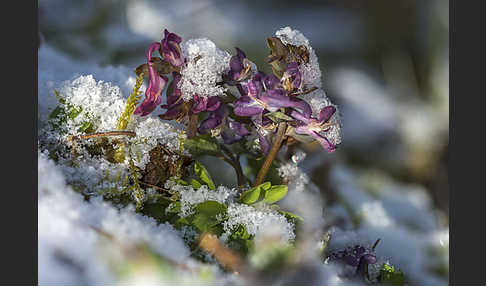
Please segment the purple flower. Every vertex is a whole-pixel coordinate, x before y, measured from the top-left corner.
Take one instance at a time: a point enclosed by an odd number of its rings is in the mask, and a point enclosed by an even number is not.
[[[228,112],[225,106],[226,105],[220,105],[217,109],[209,114],[208,118],[207,118],[201,122],[199,127],[198,128],[198,132],[201,134],[206,134],[208,133],[212,130],[216,129],[221,126],[221,125],[227,116]]]
[[[181,90],[177,86],[181,78],[181,74],[177,72],[173,72],[173,80],[171,84],[172,88],[171,92],[167,94],[167,103],[160,107],[168,110],[163,115],[163,119],[170,120],[178,118],[181,111],[182,105],[183,103]],[[170,86],[169,89],[170,91]]]
[[[174,33],[170,33],[167,29],[164,29],[164,38],[161,42],[160,53],[166,61],[170,62],[172,65],[177,67],[182,65],[184,63],[184,59],[182,57],[182,53],[179,45],[183,39]]]
[[[197,131],[202,134],[206,134],[212,131],[216,131],[216,134],[220,133],[222,137],[225,144],[232,144],[240,140],[245,136],[251,135],[250,133],[246,128],[243,123],[238,122],[230,118],[228,109],[225,104],[221,104],[217,109],[209,114],[208,118],[202,121]]]
[[[269,140],[267,140],[266,136],[263,136],[260,132],[258,135],[260,148],[264,155],[268,155],[269,151],[270,151],[271,147]]]
[[[299,89],[302,87],[303,80],[302,82],[302,75],[296,62],[291,62],[290,64],[289,62],[287,69],[284,73],[281,80],[283,86],[288,92]]]
[[[363,274],[367,274],[365,272],[367,268],[366,266],[370,264],[375,264],[377,261],[376,257],[371,251],[360,245],[356,245],[353,247],[347,247],[346,249],[337,251],[331,252],[328,257],[330,261],[339,261],[346,264],[357,268],[357,272],[361,272]]]
[[[230,62],[230,70],[227,74],[223,75],[225,82],[230,85],[235,85],[240,81],[245,79],[249,76],[251,69],[251,63],[246,57],[245,53],[241,50],[239,48],[235,48],[237,52],[237,54],[231,57]]]
[[[234,102],[234,111],[236,115],[243,116],[252,116],[260,114],[265,110],[272,112],[278,111],[281,108],[293,107],[301,109],[303,114],[310,117],[311,109],[302,99],[287,96],[285,90],[280,87],[278,78],[274,75],[266,76],[262,73],[258,73],[246,84],[246,90],[242,88],[245,95],[242,96]]]
[[[149,47],[147,54],[147,61],[149,77],[149,84],[146,90],[145,94],[145,98],[141,105],[140,105],[135,109],[134,114],[138,114],[142,116],[145,116],[149,114],[160,104],[162,99],[161,94],[164,89],[168,79],[167,77],[159,75],[153,66],[151,59],[152,53],[156,50],[160,48],[160,43],[152,43]]]
[[[195,104],[192,109],[193,113],[198,113],[204,111],[214,111],[219,108],[219,107],[221,103],[219,97],[215,96],[209,97],[201,97],[196,94],[195,93],[194,98]]]
[[[246,128],[243,123],[238,122],[231,119],[231,118],[227,117],[227,123],[223,129],[221,133],[221,135],[225,144],[232,144],[239,141],[244,137],[250,135],[250,133]]]
[[[334,113],[336,112],[336,107],[330,105],[323,108],[320,112],[319,120],[301,113],[293,109],[290,113],[292,117],[300,121],[294,130],[298,134],[310,135],[316,140],[325,148],[327,152],[332,152],[336,150],[336,145],[330,142],[326,136],[326,132],[328,132],[333,124],[329,121]]]
[[[274,133],[277,125],[272,123],[274,122],[264,115],[269,111],[264,111],[263,113],[252,117],[252,123],[256,126],[258,135],[258,139],[261,151],[267,156],[271,148],[269,137]]]

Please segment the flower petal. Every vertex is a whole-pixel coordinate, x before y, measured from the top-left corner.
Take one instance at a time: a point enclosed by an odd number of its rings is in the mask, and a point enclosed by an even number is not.
[[[213,97],[209,97],[207,101],[207,110],[210,111],[214,111],[219,108],[219,107],[221,103],[219,97],[215,96],[211,96]]]
[[[234,113],[239,116],[252,116],[260,113],[263,112],[264,108],[259,104],[248,96],[242,96],[234,102]]]
[[[166,28],[164,31],[164,40],[162,38],[160,51],[162,56],[163,54],[164,59],[171,63],[174,66],[181,66],[183,63],[182,53],[179,45],[182,40],[178,35],[169,32]]]
[[[335,151],[336,149],[336,145],[333,144],[325,137],[316,132],[311,132],[311,134],[309,134],[317,140],[321,146],[323,146],[326,151],[330,153]]]
[[[198,113],[206,110],[207,108],[207,106],[208,98],[204,97],[201,97],[196,94],[194,96],[194,101],[195,105],[192,108],[192,112],[194,113]]]
[[[239,122],[232,120],[230,121],[229,122],[229,127],[237,134],[241,136],[246,136],[250,135],[250,132],[246,129],[245,125]]]
[[[265,155],[269,155],[268,154],[271,148],[269,141],[263,135],[259,134],[259,141],[260,147],[262,151]]]
[[[332,116],[336,111],[336,107],[331,105],[327,106],[325,106],[325,107],[321,109],[320,114],[319,120],[322,122],[327,122]]]
[[[161,102],[161,94],[168,80],[168,78],[164,76],[160,76],[156,71],[151,61],[152,53],[156,50],[160,48],[160,43],[152,43],[149,47],[147,54],[147,61],[149,77],[149,84],[145,92],[145,98],[141,105],[140,105],[135,109],[134,114],[145,116],[151,113]]]
[[[265,86],[267,90],[272,89],[273,89],[277,88],[280,83],[280,79],[276,76],[272,74],[267,76],[264,79]]]

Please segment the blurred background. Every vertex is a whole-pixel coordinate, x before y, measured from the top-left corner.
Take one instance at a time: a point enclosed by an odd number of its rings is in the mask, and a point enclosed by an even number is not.
[[[388,180],[400,184],[417,186],[429,193],[435,207],[440,214],[442,225],[448,226],[448,167],[449,87],[449,2],[445,0],[406,0],[396,1],[378,0],[244,1],[198,0],[157,1],[153,0],[39,0],[39,25],[41,45],[48,45],[86,63],[135,67],[144,61],[146,50],[151,42],[162,40],[164,27],[186,39],[197,37],[208,37],[220,47],[233,54],[235,46],[241,48],[263,71],[271,72],[263,60],[268,54],[265,39],[281,27],[289,26],[300,31],[308,38],[318,57],[323,76],[323,88],[332,101],[339,106],[342,117],[343,142],[337,152],[328,154],[315,144],[302,147],[307,153],[303,168],[332,205],[334,189],[329,180],[329,172],[337,163],[360,171],[358,178],[367,191]]]

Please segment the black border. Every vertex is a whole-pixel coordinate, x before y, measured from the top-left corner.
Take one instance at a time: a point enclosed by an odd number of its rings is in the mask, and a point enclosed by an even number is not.
[[[12,1],[5,5],[0,22],[3,29],[2,38],[3,71],[2,76],[2,116],[1,135],[2,149],[1,204],[2,230],[1,234],[3,250],[2,260],[6,266],[3,270],[2,281],[12,277],[15,285],[37,285],[37,265],[38,261],[37,240],[37,71],[38,27],[37,0],[32,1]]]

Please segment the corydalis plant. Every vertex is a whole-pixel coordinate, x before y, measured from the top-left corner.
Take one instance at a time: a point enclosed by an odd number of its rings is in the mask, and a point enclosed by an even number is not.
[[[170,81],[166,96],[166,104],[160,106],[167,111],[159,116],[163,119],[174,119],[186,125],[187,133],[190,140],[199,134],[209,134],[216,139],[222,138],[222,147],[248,140],[257,140],[260,151],[267,156],[253,184],[255,186],[263,183],[265,177],[282,145],[294,141],[309,142],[316,141],[329,152],[335,151],[340,141],[340,122],[337,107],[326,98],[312,98],[313,94],[320,89],[320,72],[315,54],[305,38],[301,33],[288,27],[277,31],[276,36],[267,38],[267,44],[271,52],[265,61],[271,65],[273,73],[268,75],[260,71],[241,49],[236,48],[236,54],[232,56],[228,53],[219,49],[209,39],[193,39],[185,42],[177,35],[164,30],[164,37],[160,43],[153,43],[149,48],[147,55],[147,63],[136,69],[140,72],[146,71],[150,80],[143,103],[135,110],[135,114],[148,115],[161,103],[161,96],[166,84]],[[153,58],[152,53],[157,49],[163,58]],[[316,103],[308,100],[319,101],[320,110],[314,111]],[[172,73],[172,82],[167,78]]]

